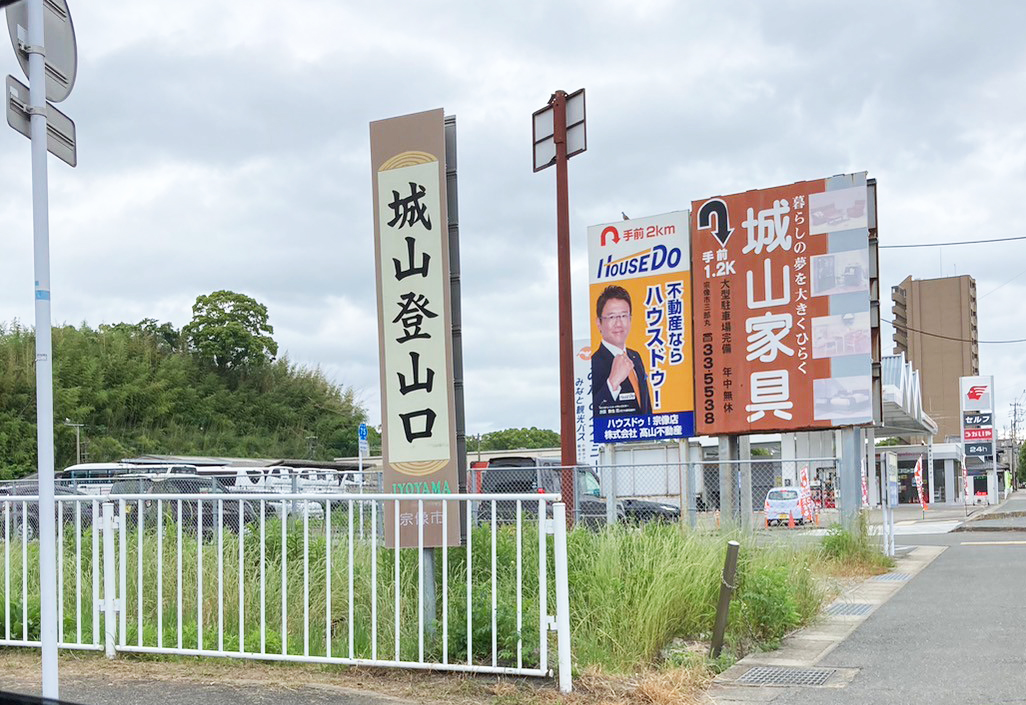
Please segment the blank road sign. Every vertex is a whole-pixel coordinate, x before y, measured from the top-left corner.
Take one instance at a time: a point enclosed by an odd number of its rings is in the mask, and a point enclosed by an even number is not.
[[[77,44],[70,14],[66,0],[43,0],[45,57],[44,59],[46,92],[46,101],[60,102],[66,99],[73,88],[77,72]],[[28,54],[20,48],[20,43],[27,43],[27,2],[19,2],[7,8],[7,20],[9,32],[18,60],[26,77],[28,76]]]
[[[74,168],[77,164],[77,153],[74,121],[50,104],[46,105],[47,130],[47,150]],[[29,88],[13,77],[8,75],[6,83],[6,106],[7,120],[10,126],[31,140],[30,116],[27,110],[29,103]]]
[[[554,139],[554,108],[550,104],[535,112],[532,117],[533,147],[533,164],[535,173],[555,164],[556,150]],[[585,90],[582,88],[566,97],[567,159],[586,150],[585,99]]]

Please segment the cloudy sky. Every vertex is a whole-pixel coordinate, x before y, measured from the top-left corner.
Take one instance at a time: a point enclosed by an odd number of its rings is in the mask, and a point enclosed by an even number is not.
[[[570,161],[575,330],[587,332],[586,227],[594,224],[688,208],[691,200],[861,170],[878,180],[881,244],[925,243],[1021,236],[1026,179],[1026,47],[1021,40],[1026,4],[1018,2],[685,2],[678,0],[521,0],[510,4],[464,1],[360,3],[337,0],[137,0],[126,2],[69,0],[78,40],[79,70],[74,92],[59,107],[77,123],[78,168],[49,160],[53,322],[96,325],[151,317],[183,326],[198,295],[229,288],[266,303],[281,351],[356,391],[374,423],[380,422],[368,127],[371,120],[441,107],[458,118],[459,192],[468,432],[519,426],[559,427],[554,172],[531,172],[531,115],[557,89],[587,89],[588,151]],[[882,291],[904,279],[969,274],[977,279],[981,341],[1026,339],[1021,310],[1026,296],[1026,241],[982,245],[881,251]],[[0,321],[33,322],[29,141],[9,129],[0,141]],[[1026,344],[980,345],[982,372],[997,375],[999,422],[1007,424],[1008,405],[1026,390]],[[12,50],[7,50],[6,72],[22,77]]]

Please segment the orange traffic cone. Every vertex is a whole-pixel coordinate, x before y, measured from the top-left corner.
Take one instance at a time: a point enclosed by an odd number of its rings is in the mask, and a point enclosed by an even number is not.
[[[788,528],[793,529],[795,526],[793,514],[793,511],[790,511],[789,514],[788,524]]]

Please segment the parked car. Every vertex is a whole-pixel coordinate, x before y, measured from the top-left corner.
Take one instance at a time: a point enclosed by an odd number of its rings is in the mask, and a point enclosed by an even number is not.
[[[630,522],[641,523],[656,521],[675,522],[679,521],[681,513],[679,507],[673,504],[632,498],[623,498],[620,502],[622,503],[626,520]]]
[[[526,456],[510,456],[492,459],[484,470],[480,491],[486,493],[514,493],[542,491],[556,493],[562,492],[562,467],[557,459]],[[603,496],[599,479],[594,469],[579,465],[576,469],[576,500],[578,508],[578,521],[588,526],[601,526],[607,524],[607,499]],[[615,502],[616,522],[644,523],[654,521],[678,522],[680,518],[680,508],[673,504],[633,498],[622,498]],[[515,503],[500,503],[496,504],[497,516],[500,521],[508,519],[503,513],[515,513]],[[482,504],[478,510],[480,520],[490,520],[490,505]]]
[[[11,534],[12,538],[20,538],[24,534],[29,541],[38,538],[39,526],[39,501],[26,502],[23,513],[23,502],[15,501],[6,503],[2,501],[5,497],[18,496],[38,496],[38,481],[21,481],[7,484],[0,488],[0,538],[4,532],[3,509],[5,504],[9,504]],[[59,501],[61,497],[79,497],[75,490],[55,484],[54,493],[61,519],[65,526],[75,526],[76,502],[68,501]],[[81,505],[80,520],[83,530],[92,524],[93,515],[91,502],[86,501],[76,503]]]
[[[510,456],[491,460],[484,472],[481,484],[481,493],[534,493],[543,492],[560,494],[562,490],[562,468],[557,459],[522,456]],[[579,466],[576,470],[577,504],[577,521],[583,525],[599,527],[606,524],[607,511],[606,500],[602,498],[598,477],[591,468]],[[514,523],[516,518],[516,502],[497,501],[496,506],[496,520],[500,523]],[[481,502],[477,508],[478,521],[482,523],[491,522],[491,502]],[[533,516],[537,511],[536,503],[526,502],[522,504],[524,513]],[[618,502],[615,509],[618,521],[625,521],[624,506]]]
[[[209,502],[195,499],[181,500],[181,521],[184,530],[195,531],[202,511],[202,530],[205,535],[212,535],[217,527],[219,513],[223,518],[223,526],[234,531],[259,519],[259,513],[253,502],[243,502],[241,516],[238,496],[227,492],[216,478],[174,473],[165,475],[138,474],[121,477],[112,485],[109,496],[146,494],[157,495],[214,495]],[[142,500],[143,524],[155,524],[158,508],[157,500]],[[127,499],[125,510],[127,526],[136,526],[139,521],[139,501]],[[173,521],[178,521],[178,500],[171,499],[163,502],[163,515]]]
[[[767,523],[772,524],[788,523],[793,518],[794,524],[804,524],[804,519],[800,505],[800,498],[799,491],[793,487],[773,487],[768,492],[764,504],[764,510]]]

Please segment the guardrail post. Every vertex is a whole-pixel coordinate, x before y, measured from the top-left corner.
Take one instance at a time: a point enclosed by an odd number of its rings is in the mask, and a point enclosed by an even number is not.
[[[114,504],[108,501],[102,504],[103,598],[105,649],[105,655],[110,659],[116,658],[116,641],[117,619],[115,594],[115,555],[114,532]]]
[[[558,653],[558,678],[559,690],[564,693],[570,693],[572,688],[571,652],[570,635],[569,605],[566,515],[566,505],[562,502],[553,504],[556,611],[557,643]]]

